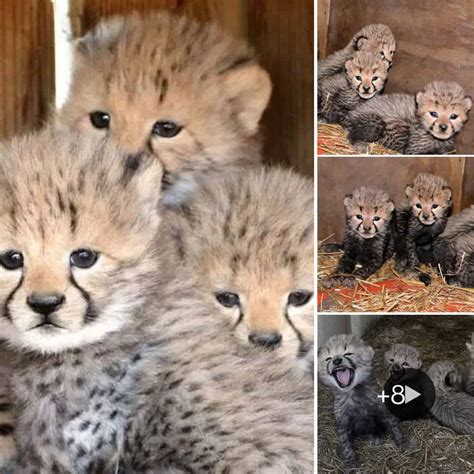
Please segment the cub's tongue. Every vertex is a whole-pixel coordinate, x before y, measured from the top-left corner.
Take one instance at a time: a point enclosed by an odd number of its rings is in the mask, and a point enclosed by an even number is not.
[[[348,386],[350,382],[350,376],[351,374],[350,369],[346,368],[336,371],[336,377],[339,383],[344,386]]]

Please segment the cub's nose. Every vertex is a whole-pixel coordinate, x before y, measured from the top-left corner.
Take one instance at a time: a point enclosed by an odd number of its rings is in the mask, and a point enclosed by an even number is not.
[[[444,132],[448,129],[448,126],[444,124],[440,124],[442,125],[439,125],[439,129]]]
[[[269,334],[261,333],[251,333],[249,336],[249,340],[252,344],[262,346],[267,348],[272,349],[279,345],[281,343],[282,337],[279,333],[267,333]]]
[[[363,86],[364,93],[365,92],[369,92],[370,90],[370,86]]]
[[[363,228],[365,232],[369,232],[371,230],[371,226],[363,226]]]
[[[340,358],[336,358],[338,359],[334,359],[333,362],[334,365],[340,365],[342,363],[342,359]]]
[[[34,312],[45,315],[49,315],[57,309],[63,304],[65,300],[65,296],[61,294],[55,293],[31,293],[27,298],[27,303]]]

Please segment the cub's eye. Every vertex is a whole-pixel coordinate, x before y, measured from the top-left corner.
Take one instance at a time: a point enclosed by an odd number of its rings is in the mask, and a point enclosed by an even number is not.
[[[327,361],[327,362],[331,360],[333,358],[329,357],[324,360]]]
[[[240,299],[238,294],[230,292],[220,292],[215,294],[216,299],[222,306],[226,307],[231,308],[231,307],[240,306]]]
[[[157,121],[154,125],[152,130],[152,134],[165,138],[171,138],[179,134],[182,128],[182,126],[170,121]]]
[[[372,82],[376,82],[379,78],[378,76],[373,76],[372,78]]]
[[[355,76],[355,79],[359,81],[362,81],[362,77],[358,75],[359,76]]]
[[[288,305],[295,306],[297,306],[296,307],[305,305],[311,298],[313,294],[313,293],[309,291],[308,291],[301,290],[290,293],[288,297]]]
[[[437,118],[438,117],[438,113],[434,111],[429,112],[430,114],[433,118]]]
[[[381,218],[378,216],[374,216],[373,219],[373,221],[379,221]]]
[[[109,114],[105,112],[101,111],[95,111],[89,114],[90,120],[93,126],[98,129],[104,129],[109,128],[111,119]]]
[[[363,216],[359,214],[355,216],[357,217],[356,218],[360,220],[363,220]]]
[[[346,353],[345,352],[344,357],[348,356],[352,356],[354,354],[352,353]]]
[[[386,58],[385,57],[384,51],[380,51],[380,54],[382,58]]]
[[[5,269],[10,270],[15,270],[23,267],[24,263],[24,259],[22,253],[12,250],[10,250],[0,255],[0,265],[4,267]]]
[[[390,51],[390,54],[393,55],[394,55],[395,51]]]
[[[435,209],[439,207],[439,205],[437,204],[432,204],[431,208],[432,206],[432,209]]]
[[[403,362],[402,365],[404,367],[408,366],[408,363],[407,362]]]
[[[418,202],[415,206],[417,209],[421,209],[422,207],[423,206],[419,203]]]
[[[70,255],[70,265],[80,268],[89,268],[93,266],[97,262],[99,255],[98,253],[94,251],[89,249],[84,248],[73,251]]]
[[[388,362],[392,362],[393,364],[394,360],[393,358],[388,360],[390,361]]]
[[[458,118],[458,115],[456,114],[451,114],[449,118],[450,120],[454,120]]]

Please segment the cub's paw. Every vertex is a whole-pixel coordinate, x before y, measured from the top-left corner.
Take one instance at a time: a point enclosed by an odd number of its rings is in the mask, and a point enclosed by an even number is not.
[[[355,287],[356,281],[353,276],[331,276],[321,281],[322,286],[327,289],[331,288],[344,287]]]
[[[452,275],[447,275],[449,276],[445,276],[445,280],[448,285],[453,286],[461,286],[461,285],[457,277],[458,276]]]
[[[361,154],[365,154],[368,155],[369,153],[369,147],[368,143],[362,141],[359,141],[352,143],[352,145],[357,152],[357,153]]]

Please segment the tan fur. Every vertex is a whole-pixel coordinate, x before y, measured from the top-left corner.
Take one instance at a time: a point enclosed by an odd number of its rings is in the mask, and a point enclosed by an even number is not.
[[[299,331],[305,346],[313,341],[313,298],[309,299],[308,303],[298,307],[287,304],[289,295],[296,291],[313,292],[313,192],[311,182],[289,171],[263,168],[250,171],[246,169],[210,173],[197,177],[196,190],[179,210],[170,210],[164,217],[164,224],[181,265],[186,268],[182,273],[193,277],[206,298],[211,302],[244,344],[249,344],[249,336],[282,335],[282,340],[279,349],[293,356],[302,348],[295,329]],[[216,301],[216,293],[224,291],[239,295],[240,305],[227,309]]]
[[[420,369],[422,366],[422,360],[419,351],[414,347],[404,344],[392,344],[384,356],[384,361],[390,372],[404,369]]]
[[[445,179],[441,177],[427,173],[419,173],[415,178],[412,184],[406,186],[405,193],[414,216],[418,218],[424,225],[429,225],[442,216],[446,208],[451,206],[452,191]]]
[[[0,265],[0,300],[4,313],[0,323],[2,335],[14,346],[51,352],[70,345],[76,346],[101,336],[103,331],[112,331],[122,324],[119,308],[128,306],[127,297],[110,287],[110,275],[123,266],[130,267],[130,279],[128,291],[132,294],[138,290],[135,280],[146,267],[147,258],[138,263],[155,234],[160,219],[156,210],[159,197],[162,167],[153,156],[144,155],[131,161],[108,143],[74,133],[57,133],[47,130],[37,135],[14,141],[4,153],[0,162],[0,255],[11,249],[22,253],[25,267],[12,271]],[[66,300],[51,316],[51,321],[58,326],[33,328],[41,322],[41,317],[28,306],[27,299],[31,294],[62,294]],[[70,256],[73,251],[86,248],[100,252],[97,263],[87,270],[70,266]],[[95,310],[105,313],[100,318],[86,323],[88,306],[87,300],[77,285],[91,295]]]
[[[394,209],[394,204],[385,191],[374,188],[362,186],[349,195],[344,198],[344,204],[347,216],[350,226],[364,238],[370,238],[376,235],[376,233],[386,226],[391,219],[391,215]]]
[[[361,29],[353,38],[356,45],[356,49],[370,51],[378,53],[380,57],[388,62],[389,66],[393,63],[393,59],[396,49],[396,41],[392,32],[388,26],[383,24],[370,24]]]
[[[258,123],[270,97],[271,85],[268,75],[257,63],[254,51],[245,43],[226,36],[214,25],[200,24],[186,18],[176,17],[163,12],[106,19],[76,43],[74,73],[68,100],[57,115],[58,125],[100,135],[110,135],[127,153],[134,154],[149,149],[162,161],[168,173],[175,174],[183,170],[210,168],[219,163],[259,161]],[[175,136],[167,138],[152,132],[154,124],[160,121],[172,122],[183,128]],[[89,114],[96,111],[107,112],[110,117],[109,128],[97,129],[92,125]]]
[[[430,131],[436,138],[444,140],[449,138],[461,130],[464,124],[468,119],[468,114],[472,106],[472,102],[471,98],[467,96],[463,88],[455,82],[449,82],[435,81],[428,84],[423,91],[416,93],[417,112],[425,128]]]
[[[363,99],[369,99],[382,90],[384,86],[388,73],[389,64],[383,60],[378,52],[368,51],[363,50],[355,53],[353,57],[346,62],[345,67],[347,76],[352,86]]]

